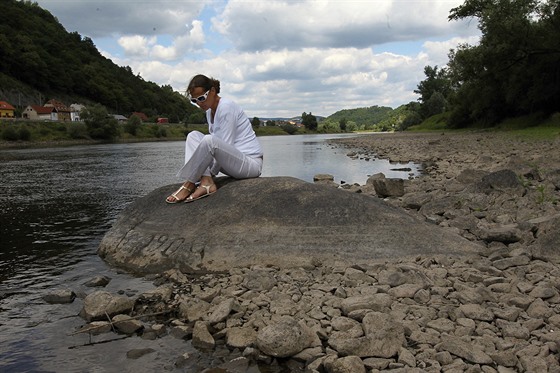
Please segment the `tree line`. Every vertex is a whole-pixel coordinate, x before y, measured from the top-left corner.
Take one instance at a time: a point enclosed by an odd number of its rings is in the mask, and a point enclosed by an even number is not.
[[[30,1],[4,0],[2,4],[2,21],[0,25],[0,78],[3,92],[16,92],[19,97],[25,97],[24,104],[41,104],[34,98],[43,97],[45,101],[50,98],[65,98],[86,104],[100,103],[112,112],[127,115],[135,111],[143,112],[149,117],[159,116],[168,118],[174,122],[183,121],[199,110],[191,104],[180,94],[167,85],[161,86],[135,75],[130,67],[120,67],[100,54],[92,40],[75,32],[68,33],[52,14]]]
[[[529,115],[536,115],[544,118],[560,110],[560,3],[556,0],[545,1],[531,0],[466,0],[463,5],[450,10],[449,20],[476,19],[481,33],[479,45],[462,44],[450,51],[448,64],[444,67],[426,66],[424,72],[427,78],[419,84],[415,93],[420,94],[418,112],[421,120],[436,114],[447,113],[447,127],[458,128],[479,124],[491,126],[507,118]]]

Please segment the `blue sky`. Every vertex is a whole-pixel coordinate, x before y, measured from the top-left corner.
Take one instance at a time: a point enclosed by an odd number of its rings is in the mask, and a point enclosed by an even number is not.
[[[192,76],[201,73],[218,78],[222,84],[222,96],[230,97],[242,105],[250,117],[292,117],[305,112],[327,116],[339,110],[377,105],[395,107],[418,99],[413,91],[424,77],[423,70],[426,65],[445,66],[450,48],[455,48],[458,43],[477,43],[479,32],[475,22],[448,22],[450,8],[461,6],[462,0],[287,0],[283,1],[237,0],[151,0],[37,0],[38,4],[52,13],[70,33],[75,31],[92,39],[100,52],[120,66],[130,66],[135,73],[160,85],[170,85],[181,93]]]

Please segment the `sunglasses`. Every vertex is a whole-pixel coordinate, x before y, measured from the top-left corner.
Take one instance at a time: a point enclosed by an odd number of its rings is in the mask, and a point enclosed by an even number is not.
[[[208,97],[210,90],[208,90],[202,95],[195,98],[190,98],[190,101],[194,104],[200,103],[206,101],[207,97]],[[190,92],[189,95],[190,97]]]

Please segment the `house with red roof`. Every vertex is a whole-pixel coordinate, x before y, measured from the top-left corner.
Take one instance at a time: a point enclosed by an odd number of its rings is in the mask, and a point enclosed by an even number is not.
[[[55,110],[56,115],[56,119],[54,120],[63,121],[68,121],[72,120],[71,117],[71,109],[69,108],[63,103],[54,99],[51,99],[45,103],[44,107],[53,107]]]
[[[15,108],[10,104],[4,101],[0,101],[0,118],[14,118],[14,116]]]
[[[23,118],[33,120],[43,120],[56,121],[58,117],[54,107],[50,106],[51,107],[47,107],[36,105],[28,105],[25,109],[22,115]]]
[[[142,122],[147,122],[148,120],[148,118],[146,114],[142,112],[133,112],[131,115],[131,117],[135,115],[136,116],[140,118]]]

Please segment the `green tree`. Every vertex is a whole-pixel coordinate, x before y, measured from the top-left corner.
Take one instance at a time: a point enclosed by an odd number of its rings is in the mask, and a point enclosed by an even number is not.
[[[425,118],[435,114],[440,109],[434,110],[434,106],[441,103],[441,98],[444,103],[446,98],[451,92],[451,81],[448,76],[447,69],[443,68],[438,70],[438,66],[433,67],[427,66],[423,69],[427,79],[420,82],[414,92],[415,93],[420,95],[419,100],[421,104],[420,107],[420,114]]]
[[[297,132],[298,128],[295,126],[291,124],[287,123],[281,125],[282,130],[283,130],[287,133],[291,135]]]
[[[455,127],[468,125],[474,122],[492,124],[504,118],[540,112],[548,114],[558,110],[560,106],[560,75],[557,70],[560,63],[560,3],[556,0],[543,1],[533,0],[466,0],[464,4],[451,10],[449,20],[455,20],[476,18],[479,22],[478,26],[482,33],[478,46],[462,45],[450,52],[449,75],[456,90],[450,99],[453,113],[450,117],[450,125]]]
[[[260,119],[258,117],[254,117],[251,121],[252,127],[257,128],[260,126]]]
[[[136,136],[138,128],[141,126],[142,122],[140,118],[136,115],[132,115],[127,121],[125,125],[124,126],[125,131],[130,134],[134,136]]]
[[[187,123],[190,124],[202,124],[206,123],[206,114],[201,110],[197,110],[189,115],[188,118]]]
[[[94,104],[83,109],[81,113],[81,117],[86,125],[87,127],[89,136],[94,139],[98,139],[111,140],[119,136],[118,121],[113,117],[108,115],[107,109],[103,106],[99,104]]]
[[[443,113],[446,110],[447,102],[444,96],[441,92],[435,91],[432,95],[422,106],[422,111],[425,115],[426,118],[434,115]]]
[[[343,118],[339,120],[339,127],[342,132],[346,132],[347,126],[347,122],[348,122],[346,118]]]
[[[304,112],[302,114],[302,123],[305,127],[307,129],[311,131],[315,131],[317,129],[318,123],[316,118],[311,112],[308,114]]]

